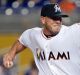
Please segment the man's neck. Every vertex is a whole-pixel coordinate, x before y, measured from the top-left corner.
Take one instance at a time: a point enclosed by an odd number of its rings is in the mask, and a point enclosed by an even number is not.
[[[56,36],[58,33],[59,32],[50,32],[48,29],[44,28],[43,29],[43,34],[48,38]]]
[[[43,30],[43,34],[48,38],[53,37],[53,35],[49,32],[51,31],[48,31],[45,27]]]

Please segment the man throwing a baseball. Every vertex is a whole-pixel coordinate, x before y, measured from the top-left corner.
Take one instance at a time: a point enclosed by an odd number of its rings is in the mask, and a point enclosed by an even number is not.
[[[62,17],[67,17],[67,15],[63,15],[61,12],[61,10],[58,4],[47,4],[42,7],[40,19],[43,26],[43,28],[36,27],[34,28],[29,29],[23,32],[19,39],[15,42],[10,51],[4,55],[3,62],[4,62],[4,66],[7,68],[11,67],[13,63],[13,59],[15,58],[15,55],[22,51],[26,48],[28,47],[32,50],[36,64],[39,70],[39,75],[79,75],[80,73],[80,23],[77,23],[67,27],[68,26],[62,25]]]

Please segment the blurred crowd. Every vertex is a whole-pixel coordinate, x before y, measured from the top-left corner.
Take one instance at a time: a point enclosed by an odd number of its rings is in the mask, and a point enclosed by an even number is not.
[[[5,15],[3,14],[10,15],[16,14],[19,15],[28,15],[30,12],[31,10],[31,12],[35,10],[36,12],[36,9],[40,9],[44,4],[49,3],[58,3],[60,5],[63,12],[68,14],[70,17],[66,22],[68,23],[68,25],[73,23],[69,23],[71,22],[78,22],[80,19],[79,20],[80,16],[79,17],[80,9],[80,0],[0,0],[0,14],[1,14]],[[77,19],[72,18],[74,17]]]
[[[11,8],[14,13],[18,13],[19,14],[19,12],[18,11],[19,11],[19,9],[21,9],[21,8],[28,8],[29,10],[30,8],[42,7],[44,4],[52,2],[51,3],[57,3],[60,4],[61,8],[63,9],[63,11],[68,12],[70,13],[71,11],[73,11],[73,10],[78,9],[80,11],[80,1],[79,0],[0,0],[0,13],[3,13],[5,11],[7,12],[6,9]],[[22,10],[26,12],[26,10]],[[9,10],[10,11],[10,10]],[[18,10],[18,11],[17,11]]]

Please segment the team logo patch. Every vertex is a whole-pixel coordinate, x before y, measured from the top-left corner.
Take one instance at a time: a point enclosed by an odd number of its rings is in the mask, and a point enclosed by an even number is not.
[[[55,8],[55,12],[61,12],[61,9],[60,8],[57,4],[53,7]]]

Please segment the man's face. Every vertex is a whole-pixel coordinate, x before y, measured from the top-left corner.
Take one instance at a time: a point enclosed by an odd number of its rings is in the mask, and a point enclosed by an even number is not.
[[[61,20],[57,19],[54,20],[47,17],[42,17],[43,19],[42,18],[43,21],[42,22],[45,28],[53,35],[55,35],[59,33],[61,26],[62,23]]]

